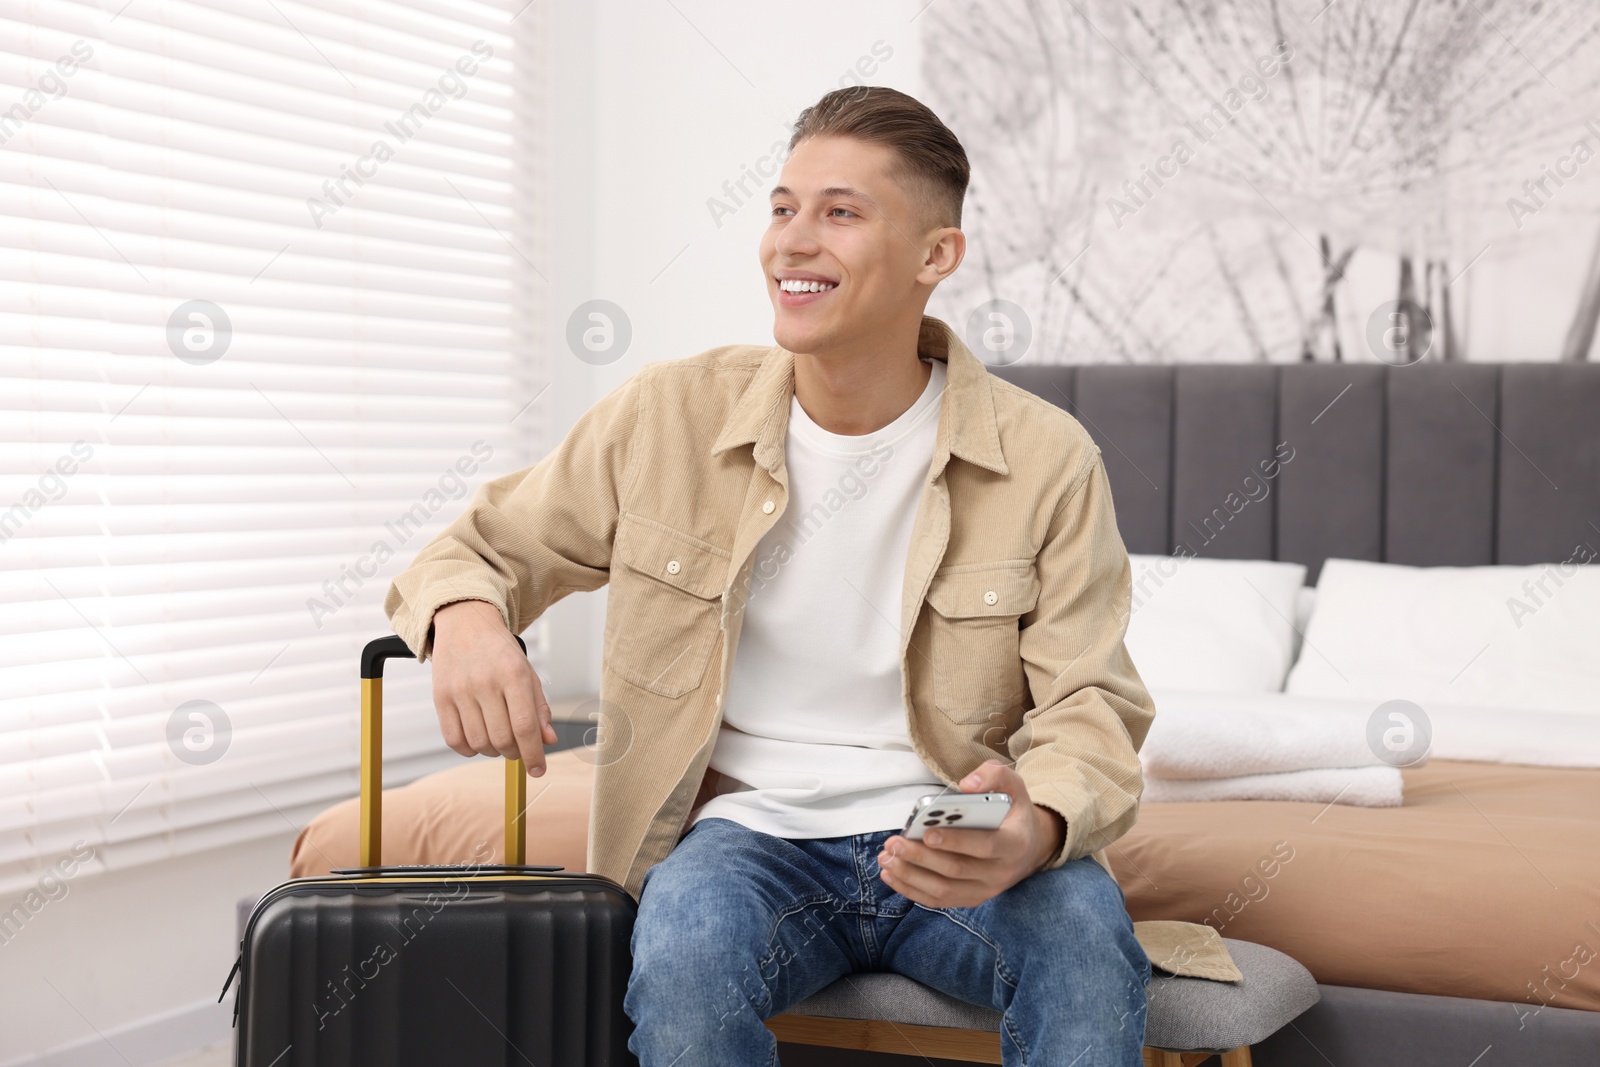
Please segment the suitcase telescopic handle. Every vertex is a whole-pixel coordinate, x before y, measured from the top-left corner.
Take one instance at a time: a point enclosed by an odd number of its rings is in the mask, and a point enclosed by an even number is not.
[[[392,658],[414,659],[412,652],[400,636],[390,636],[370,641],[362,651],[360,668],[362,703],[360,768],[360,820],[359,863],[361,867],[381,867],[382,782],[382,676],[385,662]],[[522,759],[506,759],[505,764],[505,832],[502,864],[525,865],[525,818],[527,778]],[[522,638],[512,635],[525,655],[526,645]]]

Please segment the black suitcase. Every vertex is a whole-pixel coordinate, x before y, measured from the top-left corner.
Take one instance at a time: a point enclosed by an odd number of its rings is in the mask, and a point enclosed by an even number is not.
[[[618,883],[602,876],[522,864],[526,778],[521,760],[506,761],[506,845],[503,865],[381,867],[381,678],[385,659],[412,655],[398,636],[367,644],[362,656],[361,866],[282,883],[261,897],[248,921],[229,985],[239,975],[235,1014],[237,1067],[438,1067],[442,1065],[572,1067],[638,1064],[626,1045],[633,1027],[621,1008],[631,965],[630,942],[637,904]]]

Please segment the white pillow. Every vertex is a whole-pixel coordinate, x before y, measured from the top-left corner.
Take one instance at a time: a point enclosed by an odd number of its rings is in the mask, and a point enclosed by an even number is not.
[[[1307,574],[1304,565],[1269,561],[1224,560],[1179,556],[1131,555],[1133,578],[1133,608],[1125,644],[1146,686],[1194,691],[1243,693],[1280,691],[1293,657],[1296,598]]]
[[[1408,699],[1426,708],[1429,702],[1576,712],[1600,712],[1600,570],[1569,562],[1532,566],[1420,567],[1331,559],[1324,566],[1304,647],[1288,679],[1287,692],[1298,695],[1373,700]]]
[[[1295,604],[1294,629],[1292,662],[1298,659],[1302,649],[1304,635],[1315,607],[1316,587],[1305,586],[1298,591]]]
[[[1294,628],[1298,633],[1297,637],[1302,636],[1308,624],[1314,610],[1316,599],[1316,587],[1305,586],[1298,590],[1295,603],[1296,607],[1295,614]]]

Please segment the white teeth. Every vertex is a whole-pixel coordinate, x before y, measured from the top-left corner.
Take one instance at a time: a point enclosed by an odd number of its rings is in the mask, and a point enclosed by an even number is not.
[[[830,290],[836,287],[836,283],[796,280],[782,280],[779,284],[781,290],[789,292],[818,292]]]

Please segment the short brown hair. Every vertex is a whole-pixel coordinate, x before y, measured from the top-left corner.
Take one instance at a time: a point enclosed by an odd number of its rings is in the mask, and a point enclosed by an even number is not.
[[[803,140],[819,136],[849,137],[891,148],[900,160],[892,175],[911,190],[913,201],[921,203],[926,226],[960,226],[963,201],[970,177],[970,165],[960,141],[928,107],[907,94],[882,86],[853,86],[833,90],[798,115],[789,144],[790,152]]]

